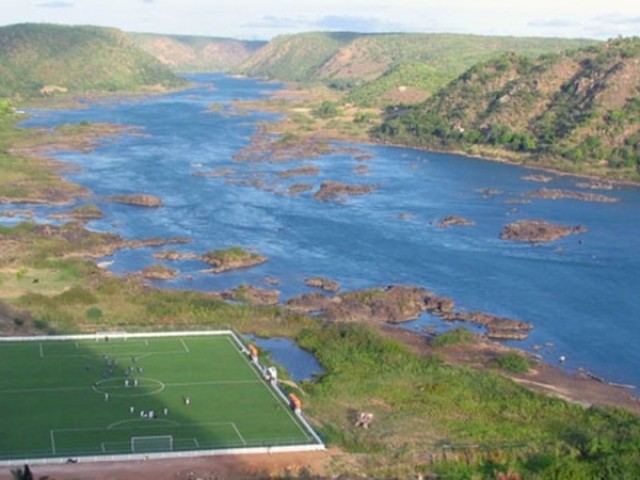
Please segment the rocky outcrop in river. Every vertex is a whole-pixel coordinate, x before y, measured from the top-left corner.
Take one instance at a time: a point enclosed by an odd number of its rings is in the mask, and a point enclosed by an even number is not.
[[[618,198],[600,194],[589,193],[564,190],[540,188],[541,189],[525,194],[530,197],[553,200],[564,199],[572,199],[593,202],[610,203],[619,202]]]
[[[303,166],[301,167],[295,168],[283,171],[278,173],[277,176],[283,178],[293,177],[298,176],[317,176],[320,172],[319,168],[315,166]]]
[[[155,253],[153,256],[158,259],[167,260],[199,260],[212,266],[213,268],[207,271],[213,273],[220,273],[232,270],[247,268],[266,262],[268,258],[253,252],[246,251],[240,247],[231,247],[231,248],[219,250],[213,250],[201,255],[191,252],[181,252],[170,250]]]
[[[325,291],[334,293],[340,291],[340,284],[332,280],[320,277],[313,277],[305,280],[305,284],[310,287],[319,288]]]
[[[443,218],[437,225],[440,228],[447,228],[453,226],[471,226],[475,225],[475,222],[471,221],[459,216],[455,215],[451,215]]]
[[[334,297],[329,297],[319,293],[306,294],[290,299],[285,305],[293,311],[318,314],[333,322],[384,323],[401,323],[417,319],[424,311],[449,321],[467,321],[481,326],[486,329],[488,337],[499,339],[524,339],[532,326],[526,322],[496,316],[482,312],[456,312],[454,302],[451,298],[437,296],[433,292],[423,288],[408,286],[390,286],[386,288],[376,288],[345,293]]]
[[[342,201],[346,196],[355,195],[362,195],[369,194],[379,187],[376,185],[364,185],[348,184],[340,182],[330,181],[323,181],[318,191],[314,195],[314,199],[322,201]]]
[[[253,286],[247,284],[243,284],[233,289],[221,292],[221,297],[225,300],[246,303],[253,306],[268,306],[277,305],[279,301],[280,292],[276,290],[265,289]]]
[[[500,239],[521,242],[549,242],[572,234],[583,233],[587,231],[586,227],[581,225],[575,226],[570,226],[548,223],[541,220],[523,220],[505,225],[500,235]]]
[[[146,279],[155,280],[170,280],[176,278],[178,275],[178,270],[172,269],[160,264],[156,264],[148,267],[139,272],[139,275]]]
[[[119,195],[107,197],[104,199],[107,201],[135,206],[145,207],[150,208],[155,208],[164,205],[161,199],[155,196],[147,194],[131,194],[129,195]]]
[[[206,253],[199,257],[203,262],[207,263],[213,267],[210,271],[215,274],[233,270],[247,268],[258,265],[267,261],[267,257],[260,255],[256,253],[247,251],[239,247],[233,247],[223,250],[214,250]]]

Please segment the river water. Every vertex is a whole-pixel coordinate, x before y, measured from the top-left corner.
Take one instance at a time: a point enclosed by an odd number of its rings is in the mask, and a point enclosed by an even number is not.
[[[514,166],[453,155],[431,153],[405,148],[364,145],[342,145],[358,149],[284,163],[233,161],[233,155],[249,144],[259,122],[275,119],[270,113],[235,111],[232,101],[257,98],[277,89],[278,85],[214,75],[197,75],[194,88],[163,96],[91,103],[83,109],[64,111],[34,111],[24,126],[48,126],[89,120],[137,126],[143,135],[128,135],[106,141],[91,153],[60,153],[56,157],[81,167],[68,177],[94,191],[95,198],[80,202],[98,204],[106,216],[88,225],[96,231],[113,231],[129,239],[182,236],[192,238],[191,244],[174,246],[176,250],[201,253],[211,249],[240,245],[270,257],[268,262],[255,268],[217,275],[201,273],[204,264],[194,261],[167,262],[168,266],[181,269],[180,278],[158,284],[170,288],[216,290],[248,283],[264,287],[266,277],[278,278],[283,299],[311,290],[303,282],[310,276],[324,276],[340,282],[344,290],[396,284],[419,285],[454,299],[460,308],[525,320],[535,325],[528,340],[514,344],[532,350],[536,344],[547,361],[555,364],[561,354],[567,358],[563,368],[584,368],[611,381],[640,385],[640,351],[634,343],[640,340],[640,188],[624,187],[605,193],[621,199],[616,203],[532,199],[526,204],[522,195],[543,186],[521,178],[533,171]],[[498,236],[504,224],[521,219],[538,219],[587,227],[588,233],[537,246],[501,241]],[[373,193],[336,202],[318,202],[312,195],[324,179],[379,186]],[[152,249],[122,251],[110,258],[114,272],[125,273],[156,263]],[[103,202],[102,196],[142,192],[160,196],[166,205],[156,210]],[[279,178],[276,173],[304,165],[316,165],[321,172],[315,176]],[[476,222],[472,227],[437,228],[437,221],[452,213]],[[581,191],[578,178],[555,175],[545,187]],[[442,329],[442,323],[426,315],[407,327]],[[294,196],[283,194],[294,183],[312,184],[315,190]],[[230,169],[226,176],[199,175],[218,169]],[[246,185],[259,178],[269,189]],[[486,195],[486,189],[500,190],[500,194]],[[56,209],[41,207],[42,216]]]

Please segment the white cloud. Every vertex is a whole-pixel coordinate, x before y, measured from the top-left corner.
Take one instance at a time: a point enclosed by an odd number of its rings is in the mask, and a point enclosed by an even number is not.
[[[229,2],[212,0],[49,0],[1,0],[4,8],[1,21],[5,24],[29,22],[50,22],[68,24],[93,24],[117,27],[129,31],[143,31],[251,38],[269,38],[277,34],[313,30],[400,31],[447,32],[508,35],[532,35],[576,37],[594,36],[605,38],[621,34],[630,35],[639,33],[640,3],[636,0],[538,0],[531,2],[516,0],[252,0],[236,0]]]
[[[48,2],[45,2],[36,4],[37,7],[44,8],[71,8],[75,5],[74,4],[70,2],[58,1],[52,1]]]

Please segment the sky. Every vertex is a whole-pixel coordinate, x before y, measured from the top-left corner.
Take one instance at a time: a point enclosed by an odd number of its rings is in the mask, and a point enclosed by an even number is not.
[[[27,22],[109,26],[132,32],[148,32],[268,40],[278,35],[310,31],[401,32],[443,32],[493,35],[579,37],[605,39],[620,36],[640,36],[640,0],[163,0],[0,0],[3,7],[0,24],[7,25]]]

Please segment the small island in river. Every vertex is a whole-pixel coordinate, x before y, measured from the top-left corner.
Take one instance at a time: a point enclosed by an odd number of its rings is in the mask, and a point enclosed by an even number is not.
[[[437,225],[440,228],[447,228],[453,226],[471,226],[475,225],[475,222],[456,215],[451,215],[443,218]]]
[[[128,194],[124,195],[118,195],[106,197],[105,200],[116,203],[120,203],[128,205],[152,208],[159,207],[163,205],[163,203],[161,199],[155,196],[147,194]]]
[[[583,225],[572,226],[553,224],[540,220],[523,220],[505,225],[500,235],[500,239],[521,242],[550,242],[572,234],[584,233],[588,230]]]
[[[263,263],[267,261],[267,257],[261,255],[256,253],[247,251],[240,247],[236,246],[225,249],[208,251],[199,258],[212,266],[211,272],[216,273],[220,273],[232,270],[247,268]]]
[[[566,190],[551,189],[541,188],[542,189],[524,194],[530,197],[552,200],[566,199],[570,199],[593,202],[611,203],[618,202],[618,198],[600,194],[589,193]]]
[[[314,199],[322,201],[342,201],[346,196],[357,195],[364,195],[369,194],[379,187],[376,185],[368,185],[348,184],[340,182],[330,181],[323,181],[318,191],[314,195]]]

